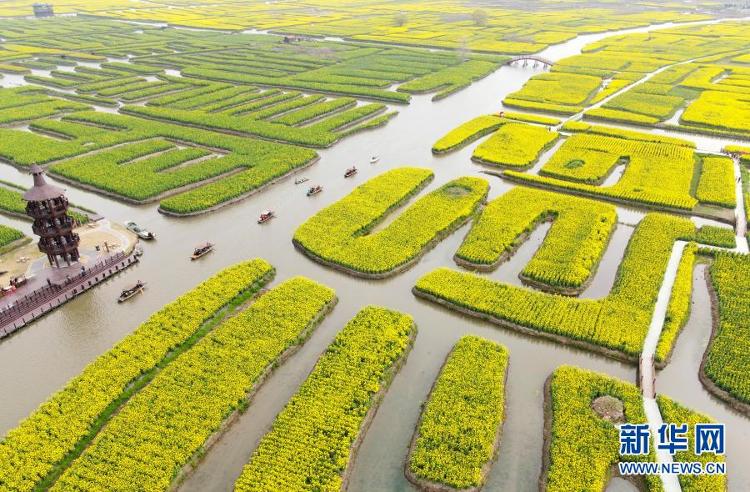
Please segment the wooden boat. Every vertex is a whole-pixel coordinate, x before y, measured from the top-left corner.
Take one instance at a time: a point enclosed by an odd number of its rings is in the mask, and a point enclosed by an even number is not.
[[[124,302],[130,299],[140,293],[144,291],[145,283],[139,280],[138,280],[136,284],[128,288],[122,290],[121,294],[118,298],[118,303]]]
[[[126,221],[125,225],[127,229],[133,232],[141,239],[147,240],[151,240],[155,239],[155,235],[151,232],[140,226],[132,221]]]
[[[380,157],[375,155],[370,158],[370,163],[373,164],[379,161]]]
[[[322,191],[322,187],[318,185],[319,186],[314,186],[308,189],[307,194],[308,197],[319,193]]]
[[[257,222],[260,224],[264,223],[270,220],[276,216],[272,210],[266,210],[260,214],[259,218]]]
[[[347,169],[344,175],[345,179],[354,175],[358,172],[356,167],[352,167],[348,169]]]
[[[203,244],[195,247],[192,257],[191,255],[191,260],[195,260],[198,259],[212,251],[215,245],[209,242]]]
[[[308,179],[308,178],[303,177],[301,178],[295,179],[294,184],[295,182],[295,185],[301,184],[309,180]]]

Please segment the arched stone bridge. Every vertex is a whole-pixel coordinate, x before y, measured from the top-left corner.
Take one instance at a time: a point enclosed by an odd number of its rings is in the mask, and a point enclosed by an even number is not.
[[[521,61],[524,63],[524,66],[530,62],[534,62],[534,65],[540,64],[546,67],[550,67],[554,64],[552,61],[542,57],[534,55],[523,55],[519,56],[515,56],[504,63],[507,65],[511,65],[514,63]]]

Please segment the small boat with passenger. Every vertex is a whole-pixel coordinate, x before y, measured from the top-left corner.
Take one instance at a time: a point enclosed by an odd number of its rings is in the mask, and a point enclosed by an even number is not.
[[[347,178],[348,178],[355,175],[358,171],[356,167],[353,166],[345,171],[344,177]]]
[[[258,220],[258,224],[262,224],[271,220],[271,219],[275,217],[275,213],[271,210],[265,210],[265,211],[261,213]]]
[[[322,187],[319,185],[311,187],[310,187],[307,192],[307,197],[312,196],[322,192]]]
[[[139,280],[133,286],[123,289],[118,299],[118,303],[124,302],[130,299],[136,295],[143,292],[145,287],[145,283]]]
[[[207,242],[193,248],[195,249],[191,257],[191,260],[195,260],[200,258],[213,251],[214,243]]]

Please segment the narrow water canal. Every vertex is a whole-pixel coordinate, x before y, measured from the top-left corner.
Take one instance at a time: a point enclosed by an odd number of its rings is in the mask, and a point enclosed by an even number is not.
[[[510,349],[506,418],[499,458],[491,472],[485,490],[537,491],[541,464],[543,415],[542,396],[544,380],[561,364],[572,364],[635,382],[635,367],[467,318],[415,298],[410,290],[420,276],[439,266],[455,267],[452,258],[469,226],[464,227],[426,254],[415,267],[391,279],[376,281],[356,279],[322,267],[297,252],[290,242],[294,230],[301,222],[321,208],[346,195],[355,186],[386,170],[402,166],[421,166],[433,169],[436,176],[428,191],[456,177],[471,175],[485,176],[491,184],[490,200],[513,187],[498,178],[479,174],[482,168],[470,161],[473,145],[443,157],[432,156],[431,145],[444,133],[470,118],[502,109],[501,100],[535,73],[534,69],[507,66],[443,101],[431,102],[429,96],[415,96],[410,105],[396,108],[401,113],[385,127],[350,137],[321,153],[321,161],[304,172],[310,184],[323,184],[325,192],[310,198],[290,178],[240,203],[205,216],[177,220],[158,214],[155,205],[131,206],[65,185],[72,202],[83,204],[116,221],[134,220],[157,233],[159,240],[145,245],[141,264],[0,343],[0,435],[6,432],[85,366],[172,299],[224,267],[251,257],[263,257],[277,267],[277,282],[301,274],[334,288],[341,302],[298,353],[278,369],[258,393],[247,412],[224,435],[181,488],[186,491],[229,491],[256,444],[336,333],[365,304],[377,304],[412,314],[419,328],[416,344],[385,398],[360,449],[354,468],[349,491],[413,490],[403,475],[404,459],[422,404],[450,348],[464,334],[471,333],[501,342]],[[710,309],[704,285],[697,281],[691,321],[678,343],[673,363],[659,376],[658,389],[699,411],[706,412],[729,425],[730,452],[727,460],[731,490],[750,490],[750,470],[742,466],[750,452],[750,421],[735,415],[705,392],[697,379],[697,364],[710,331]],[[584,296],[594,298],[607,295],[633,228],[622,224],[617,230],[595,278]],[[507,272],[519,272],[547,232],[541,228],[526,247],[491,276],[518,283]],[[615,33],[582,36],[543,51],[540,55],[555,60],[579,53],[583,45]],[[146,294],[120,306],[115,301],[122,288],[138,279],[148,282]],[[206,240],[216,243],[216,251],[199,262],[188,261],[193,245]],[[0,165],[0,178],[29,186],[29,177],[6,165]],[[261,210],[273,208],[279,217],[261,228],[254,222]],[[618,207],[619,221],[633,225],[643,214]],[[691,136],[701,147],[721,145],[718,139]],[[361,170],[353,179],[343,179],[343,171],[354,164]],[[379,163],[369,165],[369,155],[379,154]],[[16,221],[9,221],[29,233],[29,225]]]

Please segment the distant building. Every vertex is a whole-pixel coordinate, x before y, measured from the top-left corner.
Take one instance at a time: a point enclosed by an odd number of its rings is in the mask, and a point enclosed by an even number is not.
[[[35,17],[49,17],[54,16],[53,7],[51,4],[43,3],[36,3],[32,5]]]
[[[40,251],[46,254],[50,264],[59,268],[62,262],[69,266],[78,261],[79,257],[78,245],[80,240],[78,234],[73,232],[75,225],[73,219],[67,215],[68,201],[64,194],[63,190],[47,183],[44,177],[44,170],[35,164],[31,169],[34,185],[23,195],[23,199],[27,201],[26,212],[33,220],[32,231],[41,238],[38,245]]]

